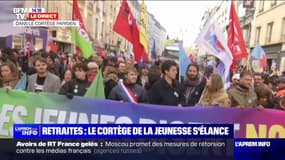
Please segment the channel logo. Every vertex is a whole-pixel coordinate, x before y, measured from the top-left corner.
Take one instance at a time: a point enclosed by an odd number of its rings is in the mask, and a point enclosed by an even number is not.
[[[14,130],[14,132],[23,136],[38,136],[39,134],[39,129],[35,127],[15,127]]]

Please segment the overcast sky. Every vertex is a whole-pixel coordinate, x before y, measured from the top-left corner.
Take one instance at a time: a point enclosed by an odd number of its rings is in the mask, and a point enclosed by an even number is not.
[[[196,38],[199,30],[199,28],[204,11],[217,5],[221,4],[221,1],[193,1],[157,1],[145,0],[145,4],[147,5],[147,10],[154,15],[156,19],[160,22],[167,31],[168,35],[172,38],[177,36],[182,37],[185,46],[191,46]]]

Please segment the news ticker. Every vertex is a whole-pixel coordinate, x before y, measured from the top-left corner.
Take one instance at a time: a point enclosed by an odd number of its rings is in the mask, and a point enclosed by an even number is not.
[[[233,125],[231,124],[14,124],[14,138],[9,140],[4,141],[0,138],[0,153],[7,153],[4,155],[10,155],[9,153],[16,157],[26,157],[28,159],[37,159],[42,156],[54,159],[64,159],[68,158],[75,159],[146,159],[203,159],[220,160],[224,159],[228,160],[233,159],[248,159],[250,157],[256,160],[261,159],[265,155],[271,159],[280,159],[279,157],[285,158],[283,151],[285,147],[285,139],[235,139]]]
[[[231,124],[15,124],[13,130],[13,136],[15,139],[22,138],[233,138],[234,134],[233,125]]]
[[[262,159],[284,159],[285,157],[284,149],[285,145],[285,140],[269,139],[212,139],[208,138],[204,139],[168,139],[170,138],[162,139],[115,139],[110,139],[15,139],[13,141],[14,146],[13,153],[18,156],[29,156],[29,160],[33,156],[62,156],[66,159],[68,157],[72,158],[74,156],[87,156],[91,159],[100,156],[105,160],[107,156],[111,159],[118,159],[118,157],[123,156],[128,159],[134,159],[134,157],[148,159],[168,159],[165,157],[173,157],[170,159],[208,159],[213,160],[217,159],[221,160],[226,159],[228,160],[233,159],[253,159],[257,160]],[[0,146],[4,145],[0,139]],[[6,149],[8,147],[4,143]]]

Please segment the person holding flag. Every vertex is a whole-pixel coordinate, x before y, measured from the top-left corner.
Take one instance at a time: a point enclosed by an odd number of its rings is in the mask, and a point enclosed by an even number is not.
[[[128,67],[127,70],[127,72],[124,80],[120,80],[118,84],[112,89],[108,99],[126,102],[137,103],[143,103],[148,101],[146,92],[143,87],[137,84],[136,85],[138,74],[136,68],[132,67]]]

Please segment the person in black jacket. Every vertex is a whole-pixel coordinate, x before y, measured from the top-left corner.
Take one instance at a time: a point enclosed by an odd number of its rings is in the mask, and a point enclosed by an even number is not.
[[[182,86],[176,81],[177,69],[177,65],[174,61],[168,60],[166,60],[161,66],[161,70],[163,74],[163,76],[161,79],[154,83],[149,93],[149,99],[151,104],[170,105],[174,105],[183,106],[185,103],[185,99]]]
[[[88,67],[84,64],[83,63],[79,63],[73,66],[73,79],[63,85],[59,93],[67,96],[70,98],[71,98],[74,96],[84,96],[90,84],[88,81],[87,76]]]
[[[137,84],[136,83],[138,75],[138,74],[137,70],[133,67],[129,67],[128,66],[127,71],[123,84],[129,92],[130,94],[134,96],[134,98],[135,102],[140,103],[147,102],[147,95],[145,89],[141,86]],[[123,85],[119,84],[112,89],[108,99],[126,102],[131,102],[130,100],[122,88],[122,86]]]
[[[109,95],[111,91],[117,84],[119,79],[118,80],[117,72],[116,68],[112,66],[107,66],[104,71],[103,73],[104,83],[104,87],[105,97],[109,97]]]
[[[186,101],[186,105],[189,106],[195,106],[199,101],[204,89],[206,85],[206,78],[202,75],[199,72],[199,65],[196,63],[190,63],[192,64],[188,65],[186,75],[183,82],[184,88],[185,93],[184,93]]]
[[[137,84],[138,84],[147,90],[151,89],[150,88],[149,79],[149,69],[147,65],[143,64],[141,65],[139,65],[139,75],[137,79]]]

